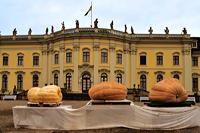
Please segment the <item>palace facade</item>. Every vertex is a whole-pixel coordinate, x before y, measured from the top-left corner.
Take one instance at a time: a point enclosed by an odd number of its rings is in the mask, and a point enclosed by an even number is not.
[[[191,93],[199,91],[200,83],[200,49],[199,38],[191,37],[185,32],[181,34],[171,34],[167,33],[163,34],[154,34],[151,32],[148,34],[131,34],[124,32],[111,29],[99,28],[76,28],[72,29],[63,29],[59,31],[48,34],[48,29],[44,35],[31,35],[30,31],[28,35],[17,35],[15,30],[12,35],[0,36],[0,88],[1,92],[11,92],[16,85],[17,90],[26,90],[37,86],[41,87],[47,84],[54,84],[66,89],[67,92],[76,93],[84,93],[92,86],[104,81],[115,81],[123,84],[128,88],[132,88],[134,84],[149,91],[156,82],[169,77],[173,77],[179,79],[187,91]]]

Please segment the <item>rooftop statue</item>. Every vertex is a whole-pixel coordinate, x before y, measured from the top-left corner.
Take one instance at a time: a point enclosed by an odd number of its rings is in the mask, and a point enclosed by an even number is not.
[[[47,26],[45,33],[47,36],[48,34],[48,28]]]
[[[30,37],[32,32],[31,28],[29,28],[28,34]]]
[[[112,22],[110,23],[110,27],[113,31],[113,19]]]
[[[131,28],[131,34],[134,34],[134,31],[132,25]]]
[[[98,18],[96,18],[96,20],[94,22],[94,28],[98,28]]]
[[[76,22],[76,28],[79,28],[79,21],[78,20],[74,21]]]
[[[183,34],[186,35],[187,33],[187,32],[186,28],[183,28]]]
[[[51,28],[51,32],[54,33],[54,28],[52,24]]]
[[[62,26],[62,30],[65,30],[64,20],[61,24]]]
[[[167,26],[165,30],[164,30],[166,34],[169,34],[169,30]]]
[[[13,31],[13,36],[16,36],[17,32],[16,27]]]
[[[152,27],[150,27],[149,32],[151,35],[153,32],[153,31]]]
[[[124,25],[125,29],[125,33],[127,33],[127,28],[126,24]]]

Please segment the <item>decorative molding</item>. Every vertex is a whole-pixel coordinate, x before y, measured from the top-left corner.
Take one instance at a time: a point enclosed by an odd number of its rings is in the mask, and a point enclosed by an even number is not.
[[[18,75],[19,74],[25,75],[24,74],[26,73],[22,71],[17,71],[14,73]]]
[[[163,71],[157,71],[153,73],[156,75],[160,75],[158,74],[164,75],[166,73]]]
[[[62,72],[67,73],[71,73],[75,71],[72,69],[66,69]]]
[[[7,75],[11,73],[8,71],[1,71],[0,74],[4,75],[5,73]]]
[[[83,63],[82,65],[78,65],[78,68],[93,68],[94,66],[95,65],[91,65],[88,63]]]
[[[106,72],[104,73],[109,73],[111,71],[107,69],[99,69],[98,72],[102,73]]]
[[[38,71],[32,71],[31,74],[33,75],[37,74],[38,75],[42,73]]]
[[[53,70],[52,73],[56,73],[59,74],[61,72],[58,70]]]
[[[200,74],[198,73],[192,73],[192,77],[195,78],[199,78],[200,76]]]
[[[172,71],[171,74],[173,75],[177,75],[175,74],[181,75],[182,72],[178,71]]]
[[[143,75],[148,75],[149,72],[145,71],[139,71],[141,72],[136,72],[140,75],[145,74]]]
[[[124,74],[124,71],[122,70],[115,70],[114,73],[116,74],[121,73],[119,74]]]

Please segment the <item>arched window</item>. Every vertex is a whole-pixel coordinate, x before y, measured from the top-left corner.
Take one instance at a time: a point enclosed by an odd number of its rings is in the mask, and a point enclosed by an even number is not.
[[[58,73],[54,74],[54,85],[58,85],[58,74],[56,74]]]
[[[101,49],[101,63],[108,63],[108,50],[107,49],[103,49],[102,51]]]
[[[89,49],[85,48],[84,50],[83,48],[83,62],[90,62],[90,53]]]
[[[23,89],[23,76],[20,74],[18,74],[17,77],[17,89],[19,89],[19,90]]]
[[[101,82],[103,82],[108,81],[108,77],[106,73],[102,73],[101,76]]]
[[[66,76],[66,89],[71,89],[71,77],[72,79],[71,73],[67,73]]]
[[[146,75],[141,75],[140,78],[140,88],[142,89],[146,89],[147,83],[146,79]]]
[[[39,78],[37,74],[34,74],[32,78],[33,82],[31,83],[33,83],[33,87],[38,87],[38,84]]]
[[[86,72],[82,75],[82,90],[83,92],[87,92],[88,90],[91,86],[91,78],[90,73]]]
[[[157,74],[157,82],[161,81],[162,79],[163,81],[163,77],[160,73],[158,76]]]
[[[66,52],[66,63],[72,63],[72,52],[69,48]]]
[[[116,77],[118,83],[122,83],[122,74],[118,73]]]
[[[59,54],[57,53],[55,54],[54,55],[54,64],[58,64],[59,62]]]
[[[179,77],[180,78],[178,74],[176,74],[172,77],[178,79],[179,81]]]
[[[6,74],[5,73],[2,77],[2,89],[7,90],[8,88],[8,78]]]

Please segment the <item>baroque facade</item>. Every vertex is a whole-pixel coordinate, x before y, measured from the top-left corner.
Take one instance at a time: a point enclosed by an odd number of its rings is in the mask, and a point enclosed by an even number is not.
[[[183,34],[169,34],[169,32],[165,32],[165,34],[153,34],[150,30],[148,34],[131,34],[124,32],[111,29],[99,28],[79,28],[69,29],[62,28],[62,30],[55,32],[53,31],[48,35],[48,28],[45,35],[31,35],[31,29],[29,29],[28,35],[17,35],[16,28],[13,32],[13,35],[0,36],[0,88],[2,92],[4,91],[11,92],[15,86],[19,90],[26,90],[32,87],[40,86],[41,87],[47,84],[54,84],[66,89],[67,92],[78,93],[85,93],[93,85],[97,84],[104,81],[114,81],[122,83],[128,88],[132,88],[134,84],[149,91],[156,82],[169,77],[173,77],[179,79],[187,91],[191,93],[198,91],[200,84],[200,65],[199,61],[200,55],[199,37],[193,38],[188,34],[184,32]]]

